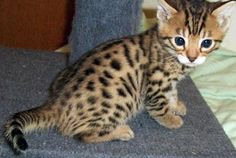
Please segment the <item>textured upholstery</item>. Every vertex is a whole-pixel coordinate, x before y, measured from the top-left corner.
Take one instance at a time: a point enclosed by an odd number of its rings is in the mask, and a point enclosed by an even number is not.
[[[128,142],[122,142],[118,141],[96,144],[85,144],[71,138],[67,138],[60,135],[53,129],[48,131],[36,132],[25,135],[29,144],[29,148],[25,154],[18,157],[37,158],[81,158],[86,157],[90,158],[94,157],[98,158],[115,157],[128,157],[139,158],[147,157],[151,158],[158,157],[164,158],[177,157],[183,157],[187,158],[194,157],[208,157],[217,158],[236,157],[235,150],[228,138],[210,110],[200,95],[190,78],[186,78],[180,85],[180,98],[186,103],[188,110],[188,115],[184,117],[185,123],[183,127],[177,130],[170,130],[162,127],[150,118],[145,112],[138,115],[134,120],[129,123],[135,134],[135,138]],[[38,106],[46,99],[47,93],[47,89],[52,79],[58,71],[64,67],[65,63],[65,59],[62,54],[42,52],[29,52],[22,50],[0,48],[0,113],[0,126],[2,126],[4,121],[13,113]],[[12,158],[14,155],[4,140],[0,135],[0,158]]]
[[[71,63],[78,59],[79,56],[91,49],[95,46],[104,42],[111,39],[115,39],[121,37],[137,33],[139,26],[140,19],[141,15],[141,8],[142,0],[98,0],[100,1],[94,0],[76,0],[76,9],[74,18],[72,31],[70,39],[71,39],[70,43],[72,48],[72,53],[70,57],[70,61]]]

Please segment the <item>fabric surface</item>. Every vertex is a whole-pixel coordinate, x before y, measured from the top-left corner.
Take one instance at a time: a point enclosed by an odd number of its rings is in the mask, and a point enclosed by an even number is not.
[[[212,113],[200,95],[190,78],[186,78],[180,85],[180,98],[186,103],[188,110],[188,114],[184,118],[185,123],[182,128],[175,130],[169,130],[159,125],[144,112],[140,114],[134,119],[129,124],[135,133],[135,138],[128,142],[117,141],[97,144],[85,144],[71,138],[67,138],[60,135],[53,129],[48,131],[36,132],[25,135],[29,145],[29,150],[23,155],[18,157],[41,158],[71,158],[86,157],[90,158],[94,157],[98,158],[115,157],[132,157],[139,158],[147,157],[151,158],[158,157],[164,158],[177,157],[183,157],[187,158],[196,157],[208,157],[217,158],[236,157],[235,151],[228,138]],[[0,48],[0,113],[0,125],[1,127],[8,117],[13,113],[35,107],[41,104],[46,99],[48,86],[52,79],[58,71],[64,67],[64,57],[62,54],[50,53],[28,52],[20,50]],[[0,135],[0,158],[10,158],[14,157],[13,153]]]
[[[197,68],[191,75],[192,78],[195,83],[200,91],[202,95],[207,102],[209,106],[214,113],[227,134],[233,143],[236,148],[236,89],[236,52],[228,51],[229,50],[220,49],[209,56],[206,63]]]
[[[75,13],[70,41],[71,49],[72,47],[72,52],[70,58],[70,63],[71,63],[77,60],[79,56],[98,45],[102,43],[111,39],[115,39],[121,37],[137,33],[139,27],[141,12],[141,8],[142,0],[98,0],[100,1],[94,0],[76,0]]]

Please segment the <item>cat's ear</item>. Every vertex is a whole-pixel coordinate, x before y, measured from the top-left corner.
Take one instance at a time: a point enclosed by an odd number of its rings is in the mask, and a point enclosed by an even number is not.
[[[176,10],[177,3],[176,5],[176,0],[157,0],[157,19],[161,21],[162,22],[164,22],[170,18],[176,13],[177,13],[177,8]]]
[[[212,15],[216,17],[218,21],[219,25],[223,30],[224,31],[226,31],[228,29],[230,22],[230,17],[232,13],[232,12],[235,7],[236,2],[234,1],[226,1],[224,2],[217,2],[213,4],[213,8]]]

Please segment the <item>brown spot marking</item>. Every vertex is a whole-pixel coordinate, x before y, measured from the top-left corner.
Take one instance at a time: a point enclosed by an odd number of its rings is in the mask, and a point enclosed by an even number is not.
[[[105,70],[104,72],[104,76],[109,79],[113,79],[113,75],[112,77],[111,73],[109,73],[109,72]]]
[[[98,66],[101,65],[101,59],[97,58],[96,57],[93,61],[93,64]]]
[[[91,96],[87,98],[87,102],[92,105],[96,103],[97,99],[95,96]]]
[[[121,114],[118,112],[114,112],[113,115],[118,118],[121,118]]]
[[[104,58],[109,59],[111,58],[111,54],[109,53],[107,53],[104,57]]]
[[[111,109],[111,105],[110,104],[106,102],[102,102],[101,105],[104,107],[109,109],[110,107]]]
[[[102,85],[106,87],[109,86],[109,81],[106,79],[102,77],[99,77],[99,81]]]
[[[95,69],[91,67],[92,68],[89,68],[85,70],[84,69],[84,73],[87,77],[88,76],[95,73]]]
[[[107,99],[112,99],[112,95],[105,89],[100,90],[102,91],[102,96]]]
[[[78,103],[76,106],[77,109],[81,109],[85,106],[81,103]]]
[[[90,91],[95,91],[94,81],[93,83],[93,81],[89,81],[87,84],[86,89]]]
[[[118,71],[121,70],[121,65],[119,61],[115,59],[111,61],[111,64],[110,64],[112,68]]]
[[[124,90],[120,88],[118,88],[117,91],[119,96],[126,97],[127,96]]]

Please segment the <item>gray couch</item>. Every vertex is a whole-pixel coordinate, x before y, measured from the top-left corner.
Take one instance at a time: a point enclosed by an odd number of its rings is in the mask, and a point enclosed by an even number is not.
[[[71,138],[65,138],[58,134],[55,129],[33,133],[26,135],[29,145],[29,150],[23,155],[18,157],[37,158],[76,158],[89,157],[87,158],[98,157],[102,158],[111,157],[128,157],[139,158],[147,157],[151,158],[158,157],[164,158],[177,157],[183,157],[187,158],[194,157],[206,157],[219,158],[236,157],[236,152],[230,141],[225,134],[222,128],[200,95],[190,78],[186,78],[179,86],[180,92],[180,98],[186,103],[188,110],[188,114],[184,119],[185,123],[183,127],[177,130],[171,130],[164,128],[151,119],[145,112],[137,116],[134,120],[129,123],[136,135],[134,139],[128,142],[121,142],[117,141],[97,144],[86,144],[77,141]],[[43,52],[38,52],[4,48],[0,48],[0,113],[0,126],[2,126],[4,121],[13,113],[38,106],[47,98],[47,89],[51,81],[57,72],[65,66],[65,56],[62,54]],[[0,158],[11,158],[15,156],[1,135],[0,138]]]
[[[37,158],[106,158],[111,157],[138,158],[142,158],[146,157],[151,158],[158,157],[163,158],[182,157],[186,158],[197,157],[206,157],[219,158],[236,157],[236,152],[230,141],[194,85],[190,78],[186,78],[179,86],[180,92],[180,98],[186,103],[188,110],[188,114],[184,119],[185,123],[183,127],[177,130],[170,130],[162,127],[149,117],[145,112],[137,116],[134,120],[129,123],[135,133],[135,138],[128,142],[121,142],[117,141],[97,144],[85,144],[70,138],[63,137],[57,133],[55,128],[47,131],[36,132],[26,135],[29,146],[28,152],[18,157]],[[0,47],[0,127],[11,114],[37,106],[43,103],[48,94],[47,90],[52,80],[58,71],[65,67],[66,57],[62,54],[47,52],[39,52],[5,48]],[[71,36],[71,42],[73,51],[69,61],[74,62],[80,55],[98,44],[109,39],[119,37],[137,32],[138,26],[140,5],[143,0],[137,0],[133,1],[127,0],[121,0],[117,1],[111,0],[77,0],[73,29]],[[14,155],[2,136],[0,136],[0,158],[12,158]],[[1,133],[3,128],[0,128]]]

